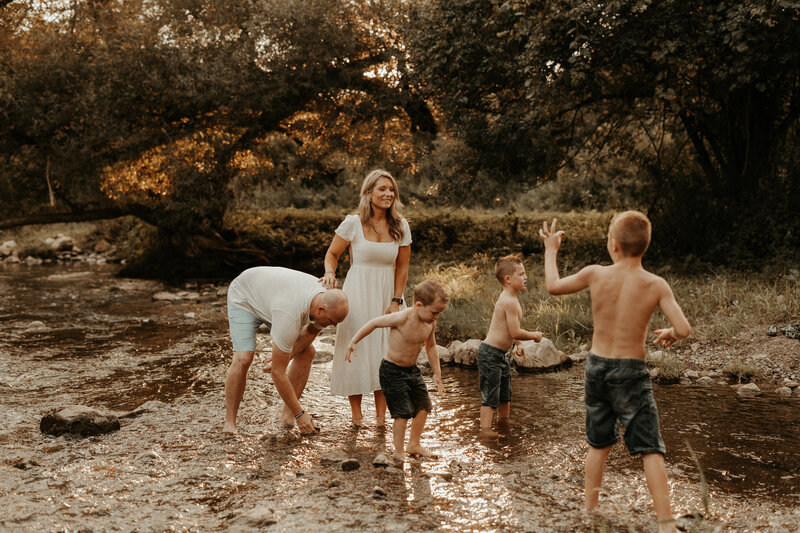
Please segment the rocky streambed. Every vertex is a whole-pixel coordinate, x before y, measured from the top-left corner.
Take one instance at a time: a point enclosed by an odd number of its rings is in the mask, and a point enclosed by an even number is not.
[[[85,264],[75,267],[10,265],[0,271],[3,337],[0,341],[0,390],[3,412],[0,428],[0,529],[11,531],[205,531],[212,530],[339,531],[652,531],[656,529],[639,461],[617,446],[609,462],[601,514],[588,519],[582,512],[584,442],[583,437],[582,364],[551,374],[520,374],[514,377],[513,427],[499,428],[501,437],[482,441],[477,434],[479,404],[476,370],[454,366],[444,368],[445,396],[438,397],[422,443],[439,454],[439,458],[393,465],[378,456],[391,454],[391,432],[371,426],[352,429],[346,399],[330,397],[327,390],[334,332],[323,332],[304,400],[322,430],[309,438],[281,428],[276,420],[281,404],[268,375],[261,371],[268,358],[268,335],[263,332],[240,415],[241,432],[234,437],[222,434],[224,376],[230,357],[223,287],[208,283],[168,288],[156,282],[114,278],[114,266]],[[800,529],[800,461],[796,397],[781,397],[768,387],[759,397],[742,398],[726,384],[697,385],[696,379],[687,384],[656,385],[675,511],[684,527],[696,531],[794,531]],[[47,412],[74,403],[134,415],[120,419],[120,430],[91,437],[43,435],[38,425]]]

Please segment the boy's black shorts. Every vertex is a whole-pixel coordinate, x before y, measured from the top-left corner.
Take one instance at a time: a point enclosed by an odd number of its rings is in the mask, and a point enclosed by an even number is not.
[[[379,377],[384,396],[392,418],[412,419],[421,409],[431,413],[432,405],[426,385],[416,364],[409,367],[403,367],[384,359],[379,368]]]

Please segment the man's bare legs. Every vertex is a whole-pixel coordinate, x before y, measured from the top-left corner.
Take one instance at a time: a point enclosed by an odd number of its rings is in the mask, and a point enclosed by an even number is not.
[[[352,424],[356,427],[361,427],[363,421],[363,417],[361,409],[362,395],[351,395],[347,397],[349,401],[351,409],[351,416]]]
[[[315,349],[312,345],[299,354],[294,355],[288,367],[287,375],[293,387],[295,393],[298,399],[301,397],[309,377],[312,363],[315,355]],[[294,415],[297,413],[292,413],[285,404],[280,420],[287,426],[294,426],[295,422]]]
[[[377,427],[385,427],[385,415],[387,408],[386,401],[382,390],[377,390],[373,392],[375,404],[376,414],[376,423]]]
[[[643,467],[647,485],[653,499],[653,503],[659,525],[659,529],[660,533],[670,533],[676,531],[671,510],[668,482],[665,469],[664,456],[659,453],[651,453],[642,455]]]
[[[495,410],[491,407],[482,405],[480,412],[480,435],[483,437],[496,437],[500,435],[491,429],[492,422]]]
[[[433,453],[422,447],[420,442],[421,436],[428,414],[428,412],[424,410],[419,410],[412,420],[411,425],[408,443],[406,450],[407,454],[434,457]]]
[[[238,351],[234,353],[232,362],[227,372],[225,385],[226,417],[223,431],[229,433],[235,433],[238,410],[244,394],[247,373],[254,357],[254,351]]]
[[[611,450],[611,446],[603,448],[595,448],[590,445],[587,453],[585,465],[585,511],[590,512],[597,507],[601,485],[607,458]]]

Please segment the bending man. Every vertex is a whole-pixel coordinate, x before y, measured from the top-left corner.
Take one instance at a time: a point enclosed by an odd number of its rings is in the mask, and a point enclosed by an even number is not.
[[[276,388],[285,404],[281,419],[285,424],[292,425],[296,422],[301,432],[310,433],[316,430],[311,416],[301,406],[299,400],[308,379],[315,352],[312,342],[323,327],[338,324],[348,315],[348,301],[344,292],[336,289],[326,290],[315,277],[305,273],[279,267],[255,267],[244,271],[230,285],[227,298],[229,322],[234,352],[233,360],[227,373],[225,386],[226,416],[224,432],[236,432],[236,418],[245,388],[247,372],[253,360],[256,345],[255,334],[262,322],[269,326],[273,342],[271,375]]]

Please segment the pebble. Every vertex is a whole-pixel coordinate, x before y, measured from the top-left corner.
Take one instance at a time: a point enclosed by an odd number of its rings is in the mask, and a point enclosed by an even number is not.
[[[775,393],[779,396],[784,397],[788,397],[792,395],[792,389],[788,387],[784,386],[775,389]]]
[[[800,383],[792,379],[786,378],[784,378],[783,383],[782,381],[783,386],[788,387],[792,389],[794,389],[800,386]]]
[[[153,462],[158,461],[162,458],[156,451],[152,450],[149,450],[138,453],[135,459],[136,462]]]
[[[386,497],[387,493],[382,487],[376,485],[376,486],[373,487],[373,495],[376,497]]]
[[[191,319],[193,319],[197,317],[196,313],[192,312],[186,312],[188,313],[184,313],[184,318]]]
[[[702,376],[697,379],[695,383],[698,385],[703,386],[710,386],[715,384],[714,380],[709,376]]]
[[[385,470],[386,473],[393,474],[402,474],[403,470],[394,466],[388,466]]]
[[[390,462],[389,458],[384,454],[378,454],[373,460],[372,464],[377,467],[383,466],[387,466],[391,463]]]
[[[686,377],[692,379],[698,379],[700,376],[698,371],[694,370],[687,370],[682,374]]]

